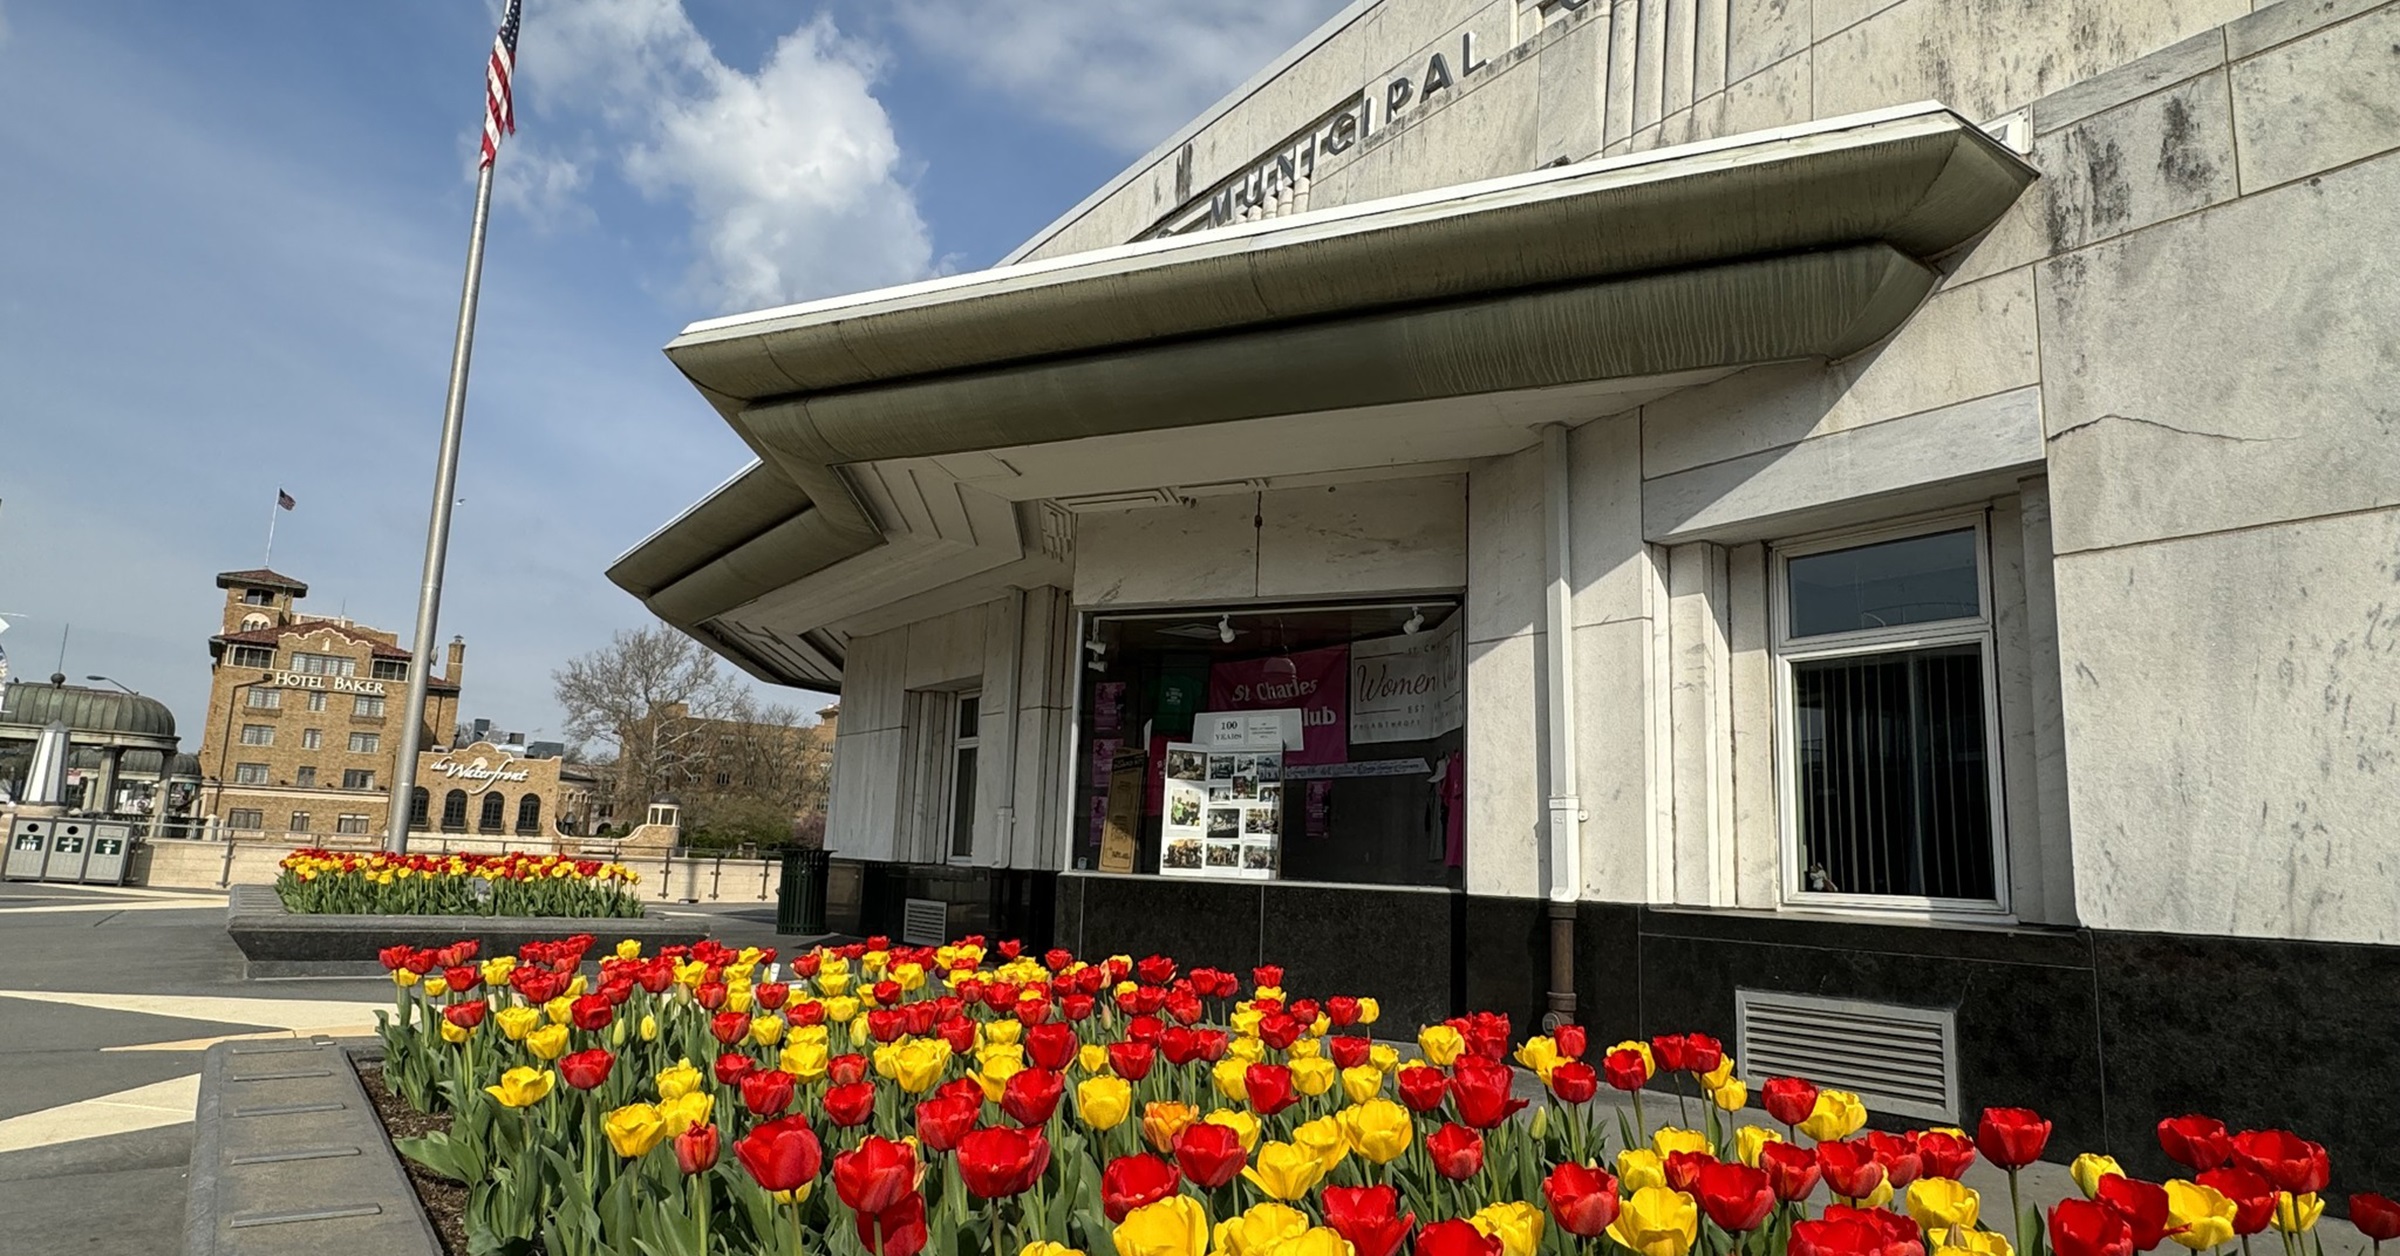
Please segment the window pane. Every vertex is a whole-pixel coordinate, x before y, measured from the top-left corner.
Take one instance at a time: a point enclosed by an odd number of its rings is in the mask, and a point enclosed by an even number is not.
[[[1978,617],[1982,613],[1974,531],[1967,529],[1794,558],[1788,561],[1790,632],[1794,638]]]
[[[1996,900],[1980,645],[1794,663],[1796,786],[1803,889],[1812,892]]]
[[[953,778],[950,855],[955,858],[966,858],[972,855],[977,752],[975,748],[965,746],[956,752],[955,773]]]
[[[967,695],[960,699],[958,707],[959,719],[957,735],[962,740],[978,738],[979,734],[979,718],[980,700],[979,695]]]

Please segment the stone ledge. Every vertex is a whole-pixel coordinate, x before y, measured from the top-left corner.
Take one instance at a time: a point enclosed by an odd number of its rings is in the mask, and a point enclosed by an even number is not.
[[[373,1252],[381,1256],[442,1256],[438,1240],[348,1056],[340,1044],[321,1039],[302,1042],[229,1042],[210,1047],[204,1055],[189,1179],[185,1256],[271,1256],[339,1251]]]
[[[480,941],[486,956],[513,952],[527,941],[558,939],[581,933],[593,933],[603,951],[626,937],[640,941],[647,951],[667,944],[687,944],[709,935],[708,921],[689,918],[609,918],[295,914],[288,910],[270,885],[236,885],[228,893],[227,930],[244,956],[248,978],[379,975],[383,970],[376,957],[381,948],[400,944],[429,949],[472,938]]]

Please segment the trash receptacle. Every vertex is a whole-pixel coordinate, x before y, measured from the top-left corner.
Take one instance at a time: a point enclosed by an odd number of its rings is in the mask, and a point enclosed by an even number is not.
[[[783,852],[778,901],[776,932],[780,935],[820,935],[826,932],[829,856],[825,850],[794,848]]]

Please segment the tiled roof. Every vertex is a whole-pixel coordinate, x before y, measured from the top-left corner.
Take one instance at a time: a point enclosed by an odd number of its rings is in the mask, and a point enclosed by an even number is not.
[[[222,634],[213,639],[221,643],[278,646],[285,637],[329,632],[348,641],[371,645],[373,657],[406,660],[412,656],[408,650],[328,621],[305,621],[285,626]]]
[[[268,569],[262,568],[218,573],[216,583],[218,588],[249,587],[269,587],[286,589],[298,596],[306,596],[308,586],[299,580]]]

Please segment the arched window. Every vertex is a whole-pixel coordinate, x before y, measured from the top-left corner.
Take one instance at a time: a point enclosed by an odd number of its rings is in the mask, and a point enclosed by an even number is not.
[[[441,826],[445,832],[464,832],[467,824],[467,795],[462,789],[453,789],[446,792]]]
[[[520,798],[517,810],[516,829],[518,834],[534,834],[540,831],[541,799],[537,794],[527,793]]]
[[[421,831],[427,829],[429,824],[429,791],[423,787],[417,787],[412,790],[409,827],[413,830]]]
[[[262,614],[252,614],[244,617],[240,625],[240,631],[247,632],[261,630],[272,626],[271,618]]]
[[[481,807],[478,831],[484,833],[499,833],[503,831],[505,812],[505,797],[497,791],[484,795]]]

